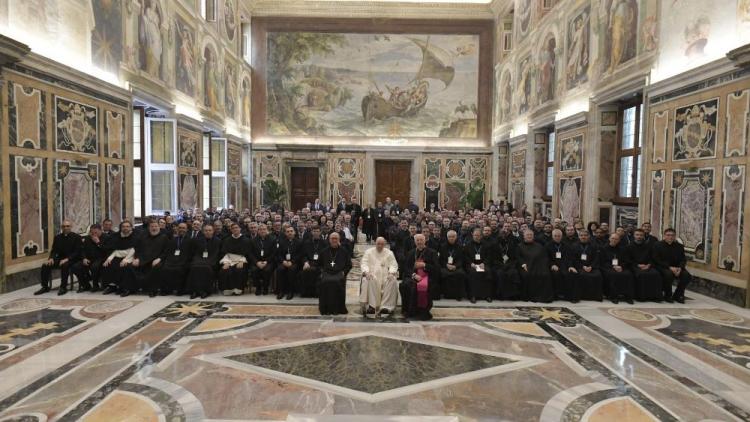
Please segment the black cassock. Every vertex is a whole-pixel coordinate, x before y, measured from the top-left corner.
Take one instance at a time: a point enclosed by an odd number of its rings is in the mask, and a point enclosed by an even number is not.
[[[627,251],[632,261],[630,269],[634,275],[635,283],[635,296],[637,300],[642,301],[650,301],[648,300],[661,301],[664,299],[663,286],[663,280],[659,272],[655,269],[652,257],[652,245],[645,242],[637,243],[634,241],[626,247]],[[651,266],[647,269],[641,269],[638,264]]]
[[[522,298],[522,288],[520,276],[517,270],[518,248],[515,240],[509,236],[503,237],[501,236],[495,245],[494,258],[492,266],[492,270],[497,281],[497,295],[500,299],[515,300]]]
[[[99,290],[99,284],[101,272],[101,265],[106,257],[106,253],[104,249],[105,237],[100,237],[97,243],[90,236],[86,236],[83,241],[82,252],[82,260],[73,265],[72,270],[75,275],[79,279],[79,283],[83,286],[91,287],[91,281],[96,290]],[[88,265],[83,265],[83,259],[90,260]]]
[[[368,208],[364,209],[362,216],[363,222],[363,231],[365,234],[368,241],[375,239],[378,235],[378,221],[379,221],[377,212],[373,207]]]
[[[163,292],[171,292],[176,291],[181,294],[185,289],[185,280],[188,268],[190,249],[190,238],[186,235],[182,237],[176,236],[168,242],[167,247],[166,257],[162,263],[155,269],[159,269],[152,275],[158,279],[159,290]]]
[[[554,292],[549,269],[550,268],[548,256],[544,246],[536,242],[528,243],[523,242],[518,247],[518,265],[525,297],[530,301],[548,303],[552,301],[554,297]],[[526,265],[526,270],[522,269],[524,264]]]
[[[440,268],[437,256],[437,252],[432,249],[426,247],[421,251],[415,249],[409,252],[405,260],[405,266],[406,272],[403,276],[399,288],[402,300],[402,313],[406,318],[414,317],[423,320],[428,320],[432,318],[430,311],[433,304],[432,297],[432,292],[439,284]],[[423,303],[419,303],[418,290],[418,282],[411,277],[416,273],[415,264],[420,261],[424,262],[426,267],[422,270],[428,275],[426,299]]]
[[[277,280],[277,290],[276,288],[277,297],[284,295],[293,295],[297,289],[299,282],[297,279],[297,275],[301,260],[303,259],[301,244],[297,238],[288,239],[285,237],[279,241],[279,246],[276,252],[277,264],[276,274]],[[285,267],[284,262],[292,263],[290,267]]]
[[[161,265],[167,256],[169,240],[168,236],[161,232],[154,236],[152,236],[146,231],[136,244],[135,251],[135,256],[139,261],[139,266],[134,268],[135,277],[123,279],[122,289],[135,292],[141,289],[156,292],[159,288],[159,281],[157,277],[158,271],[154,271],[153,262],[157,258],[161,260],[157,267]]]
[[[125,284],[129,283],[129,279],[136,277],[131,266],[119,267],[123,258],[113,258],[109,266],[103,267],[101,276],[103,285],[110,286],[120,287],[125,279]],[[120,250],[126,250],[135,247],[137,240],[136,236],[132,232],[129,236],[125,237],[118,233],[107,240],[104,247],[107,254],[105,261],[112,252]]]
[[[298,293],[303,297],[318,297],[318,283],[320,279],[321,272],[320,267],[320,259],[322,251],[326,248],[326,242],[321,239],[313,239],[311,238],[303,243],[302,248],[302,266],[306,262],[309,266],[308,270],[301,269],[298,274],[299,282]]]
[[[444,297],[458,300],[466,298],[466,273],[464,267],[464,254],[463,249],[457,241],[451,245],[447,241],[442,245],[439,253],[440,275],[440,291]],[[450,263],[455,266],[455,270],[449,270],[446,266]]]
[[[321,278],[319,288],[319,310],[322,315],[328,315],[347,314],[346,301],[346,277],[352,266],[351,260],[351,256],[346,248],[340,246],[334,249],[329,247],[323,250],[320,257],[321,269]]]
[[[220,259],[228,254],[232,254],[244,256],[247,262],[240,269],[236,265],[224,270],[222,265],[219,274],[219,291],[238,289],[243,291],[246,284],[248,271],[251,265],[250,252],[250,242],[248,238],[242,235],[236,238],[231,235],[222,239],[220,255]]]
[[[213,236],[212,238],[198,237],[190,241],[190,253],[191,257],[188,275],[186,285],[188,291],[194,293],[212,293],[214,282],[216,278],[216,273],[219,263],[221,247],[221,242],[217,237]]]
[[[464,254],[465,270],[467,275],[468,287],[468,294],[470,298],[489,299],[493,298],[496,290],[495,285],[491,271],[491,255],[493,246],[485,241],[476,242],[472,240],[464,247]],[[484,271],[479,271],[470,264],[484,264]]]
[[[256,291],[256,295],[267,294],[275,266],[276,240],[270,234],[265,237],[257,236],[252,240],[251,256],[252,260],[251,264],[252,268],[251,272],[255,285]],[[261,270],[257,265],[258,262],[266,262],[266,266]]]
[[[625,248],[619,244],[615,247],[607,245],[601,249],[600,263],[604,279],[608,289],[607,294],[611,300],[616,301],[621,298],[625,300],[632,300],[634,295],[634,282],[632,273],[627,269],[631,266],[629,257]],[[618,272],[613,269],[615,265],[622,267],[622,271]]]
[[[577,294],[575,290],[576,286],[570,283],[573,279],[566,277],[572,264],[570,263],[572,256],[570,249],[567,244],[563,242],[557,243],[553,241],[549,241],[545,246],[550,264],[550,274],[556,299],[563,298],[570,300],[576,300]],[[557,267],[557,271],[552,269],[553,265]]]
[[[663,292],[665,297],[673,296],[675,298],[683,298],[685,289],[692,279],[692,277],[685,267],[687,262],[684,250],[684,246],[676,241],[669,244],[664,241],[659,241],[652,244],[652,251],[655,264],[663,279]],[[679,277],[674,276],[669,267],[679,267],[681,270]],[[678,284],[672,296],[672,286],[676,278],[678,282]]]
[[[578,274],[570,272],[565,277],[569,279],[569,284],[572,288],[570,300],[591,300],[602,301],[603,297],[603,277],[600,269],[599,254],[599,248],[590,242],[584,243],[579,243],[570,244],[569,249],[571,254],[570,263],[578,272]],[[590,271],[586,272],[583,267],[591,267]]]

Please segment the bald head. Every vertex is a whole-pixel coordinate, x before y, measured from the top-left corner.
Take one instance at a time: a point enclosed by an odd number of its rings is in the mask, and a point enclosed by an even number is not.
[[[425,236],[422,234],[416,234],[414,237],[415,244],[418,250],[422,250],[425,246],[426,240]]]

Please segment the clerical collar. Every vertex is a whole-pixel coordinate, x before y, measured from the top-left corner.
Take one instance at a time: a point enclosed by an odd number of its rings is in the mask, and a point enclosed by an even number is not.
[[[231,236],[235,239],[237,239],[241,237],[243,235],[241,234],[240,234],[236,236],[234,234]]]

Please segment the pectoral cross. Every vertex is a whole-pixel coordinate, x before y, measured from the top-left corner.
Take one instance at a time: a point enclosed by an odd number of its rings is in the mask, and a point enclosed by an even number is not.
[[[335,261],[332,261],[330,264],[332,268],[335,267]]]

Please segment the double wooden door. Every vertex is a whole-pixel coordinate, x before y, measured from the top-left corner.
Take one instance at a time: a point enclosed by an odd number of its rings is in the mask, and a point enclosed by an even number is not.
[[[411,161],[401,161],[395,160],[391,161],[377,160],[375,163],[376,187],[376,202],[385,202],[385,198],[389,197],[394,201],[398,199],[403,209],[409,202],[410,197],[411,175]]]
[[[308,202],[312,204],[316,198],[319,198],[319,169],[316,167],[291,167],[291,186],[290,199],[292,210],[297,211],[303,208]]]

